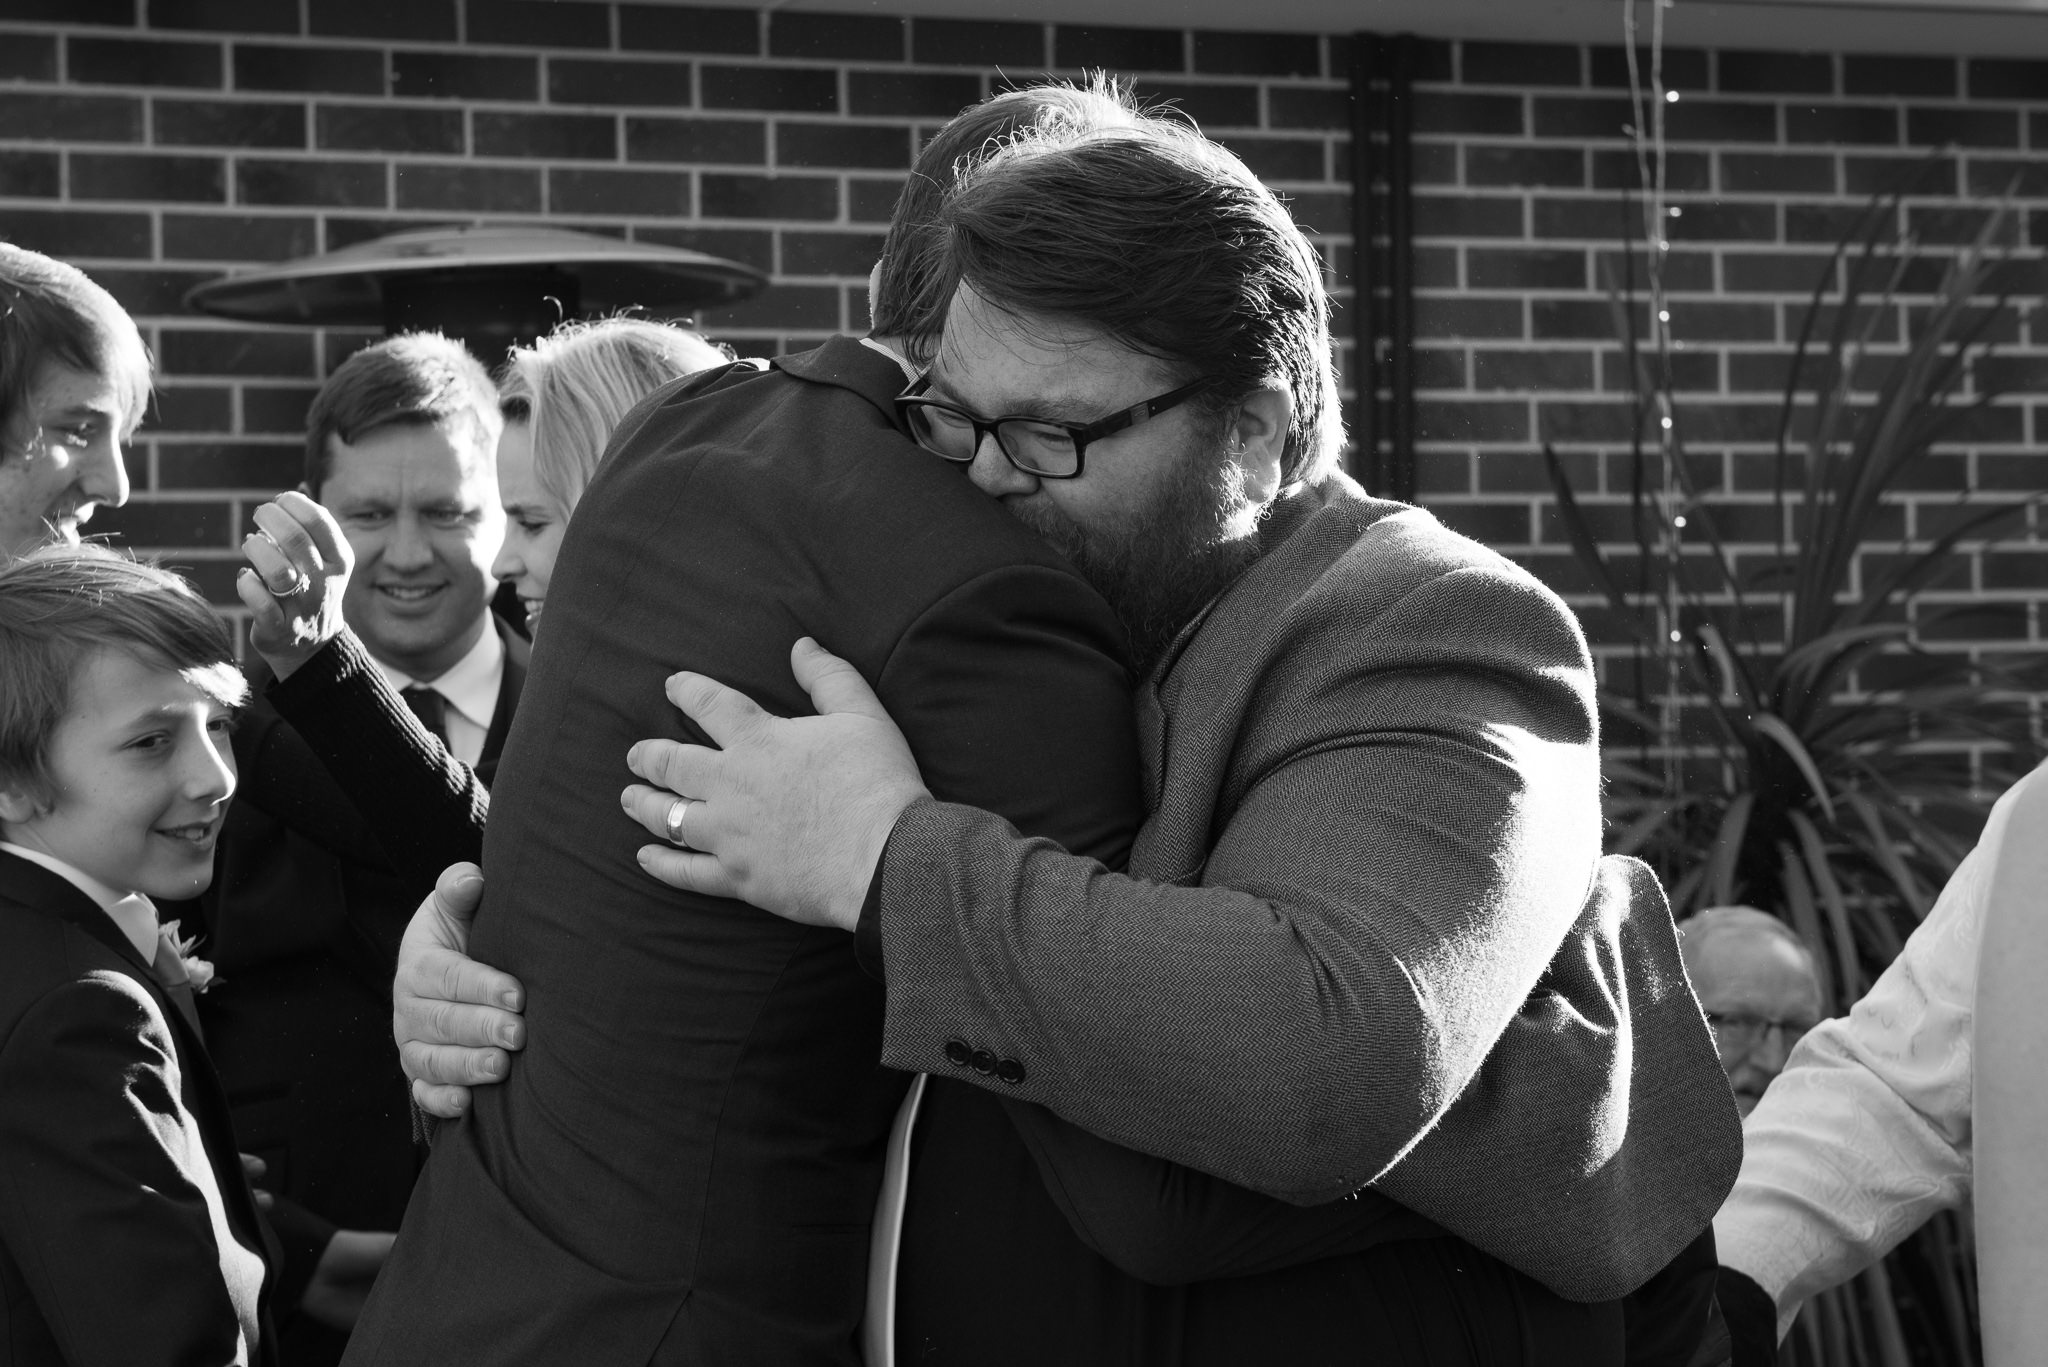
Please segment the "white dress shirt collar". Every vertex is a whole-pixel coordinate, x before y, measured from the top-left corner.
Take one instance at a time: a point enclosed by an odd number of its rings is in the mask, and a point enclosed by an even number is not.
[[[433,680],[419,680],[372,658],[377,668],[393,689],[401,692],[411,686],[429,686],[447,702],[448,746],[456,758],[473,767],[479,762],[495,709],[503,677],[506,650],[493,621],[487,618],[478,642],[455,665]]]
[[[154,963],[158,938],[158,923],[155,905],[143,894],[118,890],[53,855],[8,841],[0,841],[0,849],[45,868],[63,878],[89,898],[110,917],[146,963]]]
[[[903,372],[907,382],[915,382],[919,377],[919,372],[908,359],[872,337],[865,337],[860,340],[862,345],[887,357],[896,363]]]

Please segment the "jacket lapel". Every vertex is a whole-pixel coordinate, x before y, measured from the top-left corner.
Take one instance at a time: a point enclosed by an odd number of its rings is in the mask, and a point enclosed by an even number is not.
[[[498,633],[504,646],[504,658],[500,684],[492,716],[476,768],[478,779],[488,787],[495,775],[510,728],[529,664],[531,645],[502,619],[493,614],[490,623]]]

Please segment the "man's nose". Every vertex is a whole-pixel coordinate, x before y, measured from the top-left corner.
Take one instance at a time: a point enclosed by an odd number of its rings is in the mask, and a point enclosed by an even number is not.
[[[432,547],[425,530],[416,517],[401,516],[394,518],[381,557],[385,567],[396,570],[413,570],[427,568],[433,561]]]
[[[78,481],[80,489],[100,504],[110,507],[121,507],[129,498],[131,487],[125,464],[122,446],[118,439],[110,438],[106,442],[94,444],[81,464]]]
[[[1037,478],[1012,464],[1002,450],[993,432],[983,434],[969,468],[970,479],[981,491],[992,496],[1029,493],[1036,489],[1039,482]]]
[[[209,732],[201,745],[188,747],[191,757],[186,767],[184,792],[189,799],[211,805],[226,801],[237,788],[237,771],[225,738],[216,738]]]

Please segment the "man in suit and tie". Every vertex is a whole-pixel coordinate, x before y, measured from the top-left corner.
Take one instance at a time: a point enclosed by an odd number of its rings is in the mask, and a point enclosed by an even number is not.
[[[417,1171],[403,1084],[390,1053],[388,987],[399,934],[421,890],[373,833],[373,825],[324,767],[312,722],[342,689],[382,677],[456,758],[489,782],[525,678],[528,644],[492,614],[490,564],[503,533],[492,459],[502,423],[497,393],[481,366],[459,343],[431,333],[390,338],[351,356],[324,385],[309,410],[304,490],[338,520],[356,560],[340,608],[348,629],[313,661],[281,678],[262,666],[251,670],[255,695],[233,738],[243,784],[219,843],[216,883],[190,915],[207,926],[222,982],[204,1001],[209,1035],[245,1147],[264,1159],[279,1190],[333,1221],[359,1228],[396,1229]]]

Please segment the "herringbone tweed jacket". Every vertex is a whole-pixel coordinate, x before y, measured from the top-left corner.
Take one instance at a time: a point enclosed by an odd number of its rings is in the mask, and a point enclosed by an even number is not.
[[[1415,508],[1368,499],[1342,476],[1282,500],[1266,528],[1268,551],[1175,645],[1138,700],[1150,813],[1124,875],[1015,834],[1001,819],[968,807],[922,802],[904,815],[887,846],[879,910],[888,994],[884,1062],[1037,1103],[1090,1132],[1298,1204],[1327,1202],[1368,1184],[1572,1299],[1605,1300],[1629,1292],[1704,1230],[1740,1165],[1740,1124],[1680,961],[1667,901],[1648,868],[1602,854],[1597,723],[1591,658],[1573,614],[1531,575]],[[1011,1063],[999,1072],[972,1067],[976,1052]]]

